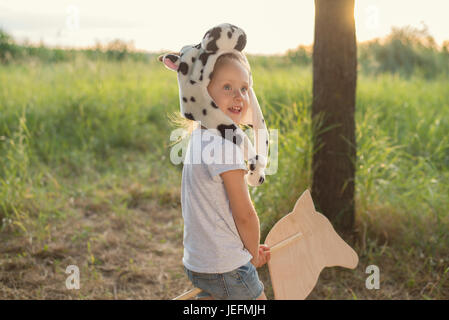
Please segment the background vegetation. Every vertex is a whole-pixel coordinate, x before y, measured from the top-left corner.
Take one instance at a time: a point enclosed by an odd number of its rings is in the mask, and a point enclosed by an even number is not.
[[[155,58],[159,55],[135,52],[131,45],[118,41],[86,50],[66,50],[18,44],[5,32],[0,32],[0,281],[0,297],[5,298],[132,298],[159,299],[172,298],[190,286],[182,270],[182,225],[180,199],[181,166],[170,163],[170,132],[175,128],[166,117],[179,110],[176,74],[167,70]],[[361,260],[356,270],[325,269],[310,299],[373,299],[386,298],[449,299],[449,216],[447,210],[449,206],[449,41],[439,48],[426,30],[403,28],[394,30],[387,38],[359,44],[359,69],[356,114],[357,138],[356,190],[357,236],[353,244]],[[281,56],[250,56],[256,91],[269,127],[278,129],[279,160],[277,174],[268,177],[267,183],[250,191],[262,224],[262,239],[277,220],[292,209],[296,199],[311,183],[311,132],[310,109],[312,96],[311,49],[302,46]],[[77,263],[82,269],[82,289],[76,292],[65,289],[65,266]],[[381,274],[381,290],[367,290],[365,268],[372,264],[379,266]],[[269,277],[265,266],[261,271],[270,298]]]

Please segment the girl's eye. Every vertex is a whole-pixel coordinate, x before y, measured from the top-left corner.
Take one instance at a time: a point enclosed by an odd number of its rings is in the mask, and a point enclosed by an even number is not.
[[[224,89],[227,90],[227,88],[231,89],[231,86],[230,85],[226,85],[225,84]]]
[[[244,87],[241,89],[245,91],[243,92],[247,92],[248,89],[245,87]]]

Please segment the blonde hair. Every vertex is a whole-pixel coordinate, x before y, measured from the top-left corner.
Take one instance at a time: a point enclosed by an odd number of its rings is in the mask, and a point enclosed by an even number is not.
[[[222,55],[217,59],[217,60],[214,66],[214,70],[213,71],[214,73],[222,67],[231,61],[234,60],[241,63],[242,66],[247,70],[249,78],[250,76],[251,78],[251,72],[249,63],[245,59],[242,54],[231,53],[227,53]]]
[[[225,53],[217,58],[212,74],[211,79],[212,80],[215,74],[223,67],[233,60],[239,62],[247,71],[250,78],[251,74],[250,66],[246,59],[240,54],[232,53]],[[179,111],[175,112],[168,116],[170,120],[176,127],[184,129],[186,132],[186,136],[190,136],[193,131],[199,126],[199,122],[182,117]],[[241,125],[238,126],[242,127]]]

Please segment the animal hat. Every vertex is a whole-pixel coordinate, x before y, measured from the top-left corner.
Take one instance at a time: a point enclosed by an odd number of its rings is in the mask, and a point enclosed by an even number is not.
[[[253,81],[251,71],[249,75],[249,106],[246,114],[242,120],[242,124],[250,126],[254,134],[255,149],[247,136],[234,121],[219,108],[208,92],[207,87],[211,79],[215,63],[218,57],[227,53],[233,53],[241,57],[247,62],[246,56],[242,53],[247,41],[245,32],[240,28],[232,24],[224,23],[208,30],[199,44],[184,46],[179,53],[169,53],[159,56],[159,60],[169,69],[177,72],[179,88],[180,107],[181,115],[186,118],[198,122],[208,129],[213,129],[224,138],[228,139],[240,147],[247,162],[249,171],[246,177],[247,183],[252,186],[257,186],[263,184],[265,177],[265,170],[267,163],[269,140],[268,131],[257,99],[252,87]]]

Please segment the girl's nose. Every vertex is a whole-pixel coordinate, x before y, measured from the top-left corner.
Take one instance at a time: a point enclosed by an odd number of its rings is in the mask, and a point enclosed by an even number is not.
[[[241,94],[240,90],[236,89],[235,91],[234,89],[234,98],[238,99],[242,99],[242,92]]]

